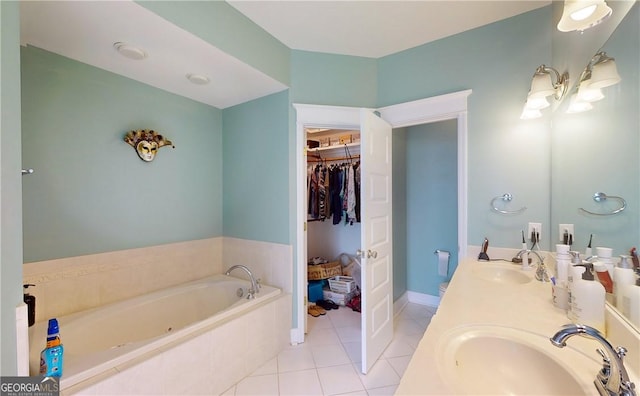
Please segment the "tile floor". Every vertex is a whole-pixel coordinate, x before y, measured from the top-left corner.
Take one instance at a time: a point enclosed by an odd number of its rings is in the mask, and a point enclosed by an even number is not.
[[[344,307],[328,311],[326,315],[315,318],[308,315],[308,333],[305,343],[288,347],[276,357],[228,390],[224,395],[370,395],[393,395],[417,345],[437,308],[410,303],[394,319],[394,338],[383,354],[366,376],[360,373],[361,361],[360,338],[360,314]]]

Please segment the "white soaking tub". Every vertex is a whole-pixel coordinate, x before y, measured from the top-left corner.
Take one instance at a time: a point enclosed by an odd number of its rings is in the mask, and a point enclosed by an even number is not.
[[[264,285],[254,299],[246,299],[250,282],[230,276],[217,275],[133,298],[58,318],[61,339],[64,346],[64,363],[61,387],[63,391],[90,379],[86,386],[95,385],[98,379],[108,378],[159,354],[198,338],[202,338],[207,345],[196,345],[194,353],[207,348],[217,348],[233,341],[229,339],[216,339],[199,337],[224,325],[238,320],[283,296],[280,289]],[[269,312],[253,314],[253,318],[243,320],[262,334],[267,334],[272,338],[257,343],[263,347],[267,343],[286,345],[289,325],[279,330],[271,327],[278,326],[272,307]],[[30,370],[32,375],[39,375],[39,355],[46,343],[47,320],[35,324],[29,329],[30,345]],[[128,387],[112,380],[106,391],[136,392],[135,384]],[[204,373],[209,388],[213,380],[221,387],[227,386],[224,379],[215,379],[216,372]],[[277,352],[277,347],[272,351],[262,351],[263,360],[273,358]],[[244,374],[251,365],[241,361],[242,367],[233,370]],[[169,394],[188,388],[169,389],[164,385],[160,390]],[[152,367],[149,376],[156,378],[163,375]],[[256,351],[250,350],[248,358],[255,360]],[[290,321],[290,309],[285,308],[285,316]],[[231,332],[248,334],[250,330],[238,330]],[[135,374],[143,381],[147,380],[144,374]],[[245,338],[239,344],[253,343]],[[188,384],[193,389],[200,389],[196,384]],[[203,362],[202,366],[207,367],[208,362]],[[179,367],[181,362],[172,362]],[[268,329],[260,327],[270,325]],[[212,366],[209,371],[216,371]]]

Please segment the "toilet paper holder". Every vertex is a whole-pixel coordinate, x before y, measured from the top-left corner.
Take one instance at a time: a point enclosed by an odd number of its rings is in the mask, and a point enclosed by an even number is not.
[[[448,275],[449,263],[449,262],[451,255],[449,251],[438,249],[437,248],[434,252],[435,255],[438,256],[438,275],[447,277],[446,276]],[[446,261],[442,259],[446,256]]]

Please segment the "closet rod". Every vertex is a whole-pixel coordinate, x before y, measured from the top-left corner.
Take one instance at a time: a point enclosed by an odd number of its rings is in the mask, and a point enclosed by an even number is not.
[[[360,159],[360,155],[355,155],[348,157],[342,157],[322,158],[324,157],[319,158],[318,157],[309,155],[308,157],[312,157],[315,159],[307,159],[307,162],[325,162],[350,160]]]

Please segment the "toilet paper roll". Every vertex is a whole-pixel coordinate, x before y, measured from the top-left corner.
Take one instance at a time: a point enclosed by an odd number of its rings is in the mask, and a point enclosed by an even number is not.
[[[438,275],[446,277],[448,274],[449,259],[450,253],[446,251],[439,251],[437,252],[438,260]]]

